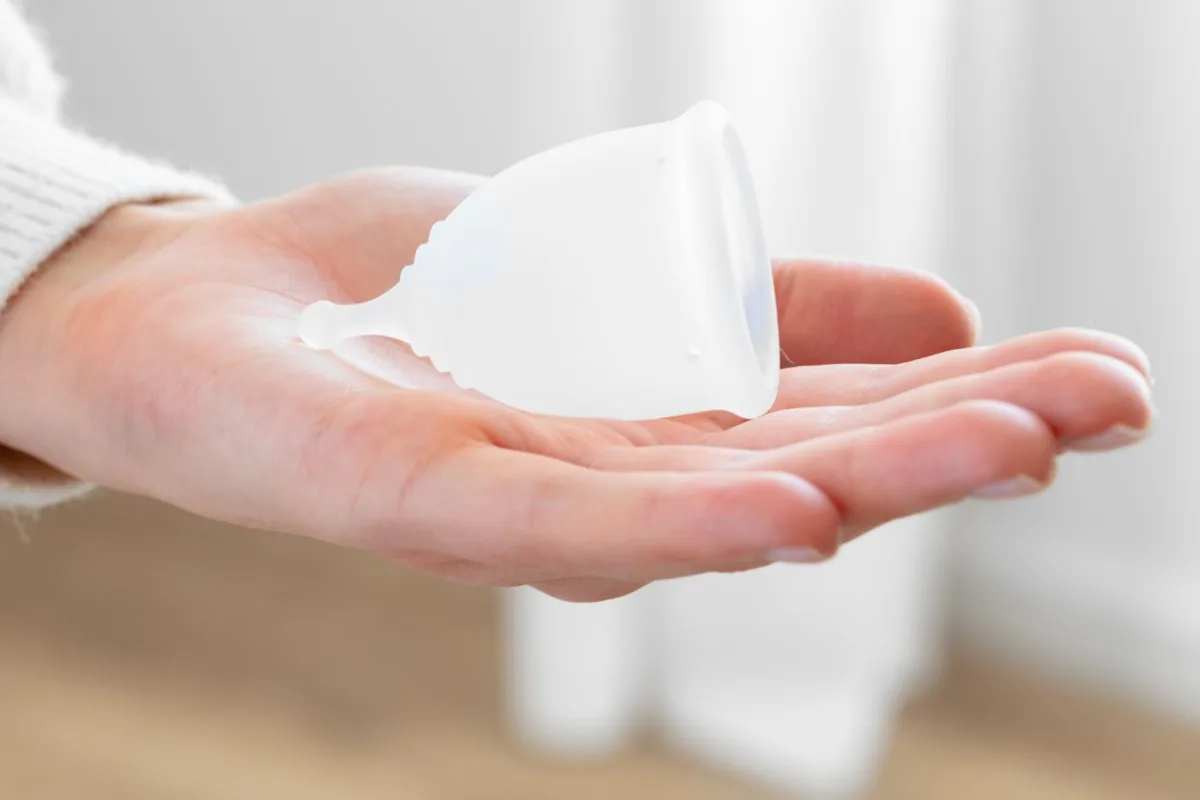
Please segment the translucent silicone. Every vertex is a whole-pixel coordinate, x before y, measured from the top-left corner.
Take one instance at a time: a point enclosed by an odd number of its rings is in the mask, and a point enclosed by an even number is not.
[[[357,306],[315,302],[301,314],[300,335],[312,347],[329,348],[347,337],[373,335],[401,339],[461,385],[526,411],[566,416],[640,420],[722,409],[747,419],[766,413],[776,398],[779,375],[779,345],[773,281],[753,185],[742,145],[725,110],[705,100],[672,121],[598,134],[531,156],[497,175],[437,224],[391,291]]]

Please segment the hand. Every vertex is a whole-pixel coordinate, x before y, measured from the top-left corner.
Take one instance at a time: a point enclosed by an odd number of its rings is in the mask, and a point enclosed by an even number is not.
[[[1040,333],[986,348],[972,347],[976,327],[968,304],[934,278],[895,270],[802,261],[775,264],[785,366],[776,410],[750,422],[715,413],[636,424],[529,415],[464,391],[394,341],[360,342],[360,369],[295,340],[297,314],[318,298],[360,302],[391,287],[434,221],[443,217],[476,185],[474,177],[423,170],[394,169],[348,176],[257,205],[230,209],[194,205],[128,206],[112,212],[43,269],[0,319],[0,440],[88,481],[161,499],[210,518],[319,538],[384,554],[416,569],[479,585],[532,584],[558,597],[586,601],[619,596],[653,580],[701,572],[750,569],[778,560],[819,560],[879,524],[974,496],[1017,496],[1048,485],[1060,449],[1103,449],[1135,440],[1151,423],[1146,359],[1138,348],[1115,336],[1076,330]]]

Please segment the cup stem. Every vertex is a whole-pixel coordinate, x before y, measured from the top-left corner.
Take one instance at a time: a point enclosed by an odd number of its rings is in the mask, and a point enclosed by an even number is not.
[[[299,321],[299,337],[307,345],[315,349],[332,349],[346,339],[364,336],[384,336],[407,341],[407,337],[396,319],[395,306],[389,292],[362,303],[352,304],[339,304],[324,300],[313,303],[302,311]]]

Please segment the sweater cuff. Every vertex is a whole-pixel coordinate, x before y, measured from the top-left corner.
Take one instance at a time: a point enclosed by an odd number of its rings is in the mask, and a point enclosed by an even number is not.
[[[95,490],[95,486],[77,480],[24,453],[0,445],[0,508],[36,510],[86,496]]]
[[[10,102],[0,99],[0,311],[38,266],[114,206],[126,203],[192,198],[205,198],[232,204],[235,198],[216,181],[163,164],[137,157],[46,120]],[[25,455],[0,445],[0,506],[38,508],[83,495],[91,488]]]
[[[226,189],[213,180],[134,156],[67,129],[8,102],[0,101],[0,308],[43,261],[114,206],[129,202],[142,202],[178,198],[208,198],[233,203],[233,198]]]

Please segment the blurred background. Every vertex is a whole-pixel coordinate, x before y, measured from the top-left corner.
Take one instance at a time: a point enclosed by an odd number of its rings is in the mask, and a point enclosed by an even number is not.
[[[1150,442],[1115,456],[1065,459],[1053,492],[1009,505],[964,506],[898,523],[850,546],[833,564],[670,582],[612,603],[574,607],[530,593],[470,590],[409,574],[382,560],[304,540],[233,529],[134,498],[108,495],[3,528],[0,550],[0,795],[45,798],[327,798],[788,797],[1110,799],[1200,798],[1200,515],[1193,490],[1200,339],[1192,329],[1200,270],[1200,5],[1186,0],[346,0],[121,0],[25,0],[70,82],[67,117],[97,136],[219,176],[248,201],[361,166],[406,163],[492,173],[526,154],[589,132],[669,118],[709,96],[732,111],[750,153],[773,251],[887,263],[942,274],[982,307],[985,342],[1048,326],[1083,325],[1123,333],[1145,346],[1155,367],[1160,421]]]

